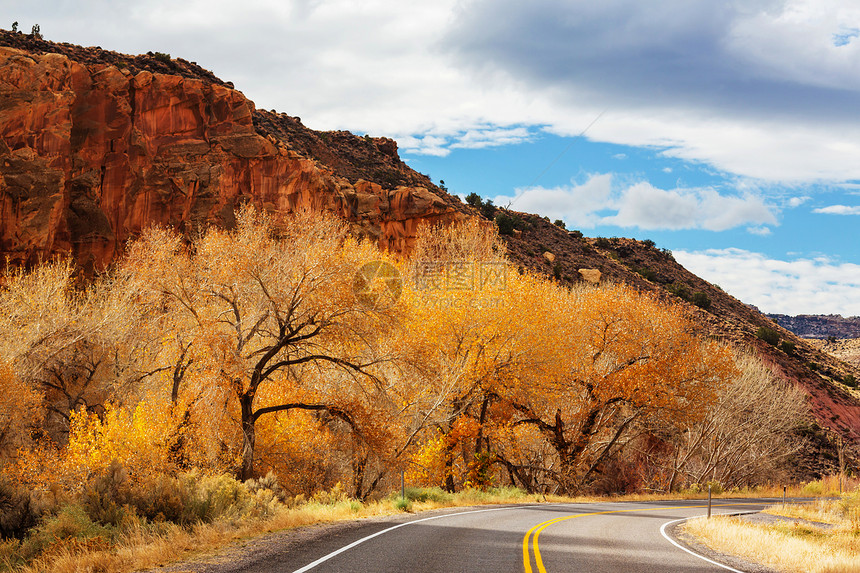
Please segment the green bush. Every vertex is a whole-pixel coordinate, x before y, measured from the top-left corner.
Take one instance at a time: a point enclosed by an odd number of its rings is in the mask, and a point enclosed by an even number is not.
[[[560,219],[557,219],[552,223],[556,226],[562,229],[566,230],[566,225],[564,221]]]
[[[394,502],[394,506],[397,510],[405,512],[410,512],[412,509],[412,503],[409,499],[405,498],[398,497]]]
[[[857,386],[857,382],[855,377],[853,374],[849,374],[843,377],[843,383],[847,386],[854,388],[858,387]]]
[[[691,296],[690,302],[695,305],[704,310],[708,310],[711,305],[711,301],[707,294],[701,291],[697,291]]]
[[[480,195],[473,192],[469,194],[465,197],[466,203],[474,207],[479,208],[483,205],[483,201]]]
[[[644,267],[632,266],[632,270],[644,278],[650,281],[654,281],[656,278],[656,273],[652,270]]]
[[[692,294],[689,288],[686,284],[680,283],[674,283],[668,286],[667,290],[676,296],[688,302],[692,300]]]
[[[115,537],[117,530],[111,527],[94,523],[82,506],[73,504],[63,507],[56,516],[44,520],[42,524],[35,528],[21,544],[18,553],[23,560],[29,561],[50,550],[70,545],[78,545],[82,542],[91,540],[100,545],[107,545],[108,541]]]
[[[424,488],[411,487],[409,488],[405,488],[405,496],[408,500],[421,503],[422,502],[432,501],[442,503],[450,501],[454,496],[438,487]]]
[[[118,461],[114,460],[103,473],[95,475],[85,487],[81,500],[83,508],[92,521],[104,524],[118,525],[125,517],[131,504],[132,497],[127,472]]]
[[[155,59],[161,62],[166,63],[170,63],[171,61],[171,57],[169,53],[155,52],[153,56]]]
[[[779,346],[782,351],[789,356],[794,355],[796,349],[796,345],[794,342],[786,341],[782,341]]]
[[[481,207],[480,209],[482,216],[489,220],[493,220],[496,212],[496,208],[491,200],[487,200]]]
[[[495,221],[499,231],[499,235],[512,235],[515,227],[515,223],[514,218],[509,215],[505,213],[498,213],[495,217]]]
[[[765,327],[760,327],[756,333],[757,337],[770,345],[775,346],[779,343],[780,338],[779,333],[775,330]]]
[[[577,230],[572,230],[570,231],[569,231],[568,235],[574,238],[579,239],[583,238],[583,235],[581,231]]]

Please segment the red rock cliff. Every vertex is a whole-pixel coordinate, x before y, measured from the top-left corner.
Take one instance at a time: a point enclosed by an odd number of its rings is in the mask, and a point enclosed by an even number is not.
[[[0,45],[0,255],[24,264],[61,252],[71,252],[84,267],[103,267],[121,250],[126,240],[153,223],[170,225],[186,230],[209,223],[230,225],[236,204],[246,200],[268,210],[290,210],[306,206],[336,212],[354,223],[356,231],[378,240],[381,246],[398,251],[407,250],[421,221],[443,222],[464,218],[458,201],[435,188],[427,178],[408,169],[397,157],[395,142],[340,133],[322,134],[305,129],[296,118],[255,110],[253,103],[226,84],[208,79],[153,72],[130,65],[78,60],[63,53],[36,53]],[[359,156],[351,165],[326,164],[323,140],[332,138],[355,149],[366,148],[385,169],[370,169],[385,176],[379,183],[365,180]]]

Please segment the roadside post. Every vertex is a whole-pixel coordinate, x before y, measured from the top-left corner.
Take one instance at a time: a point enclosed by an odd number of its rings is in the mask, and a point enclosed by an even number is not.
[[[784,485],[783,490],[783,498],[782,502],[783,508],[784,510],[786,503],[786,494],[787,486]]]
[[[709,519],[711,518],[712,510],[712,489],[710,483],[708,486],[708,505],[707,518]]]

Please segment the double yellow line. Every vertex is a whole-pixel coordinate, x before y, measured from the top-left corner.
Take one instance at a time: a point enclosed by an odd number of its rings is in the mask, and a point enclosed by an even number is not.
[[[634,512],[653,511],[669,509],[680,509],[703,508],[708,506],[704,505],[676,506],[670,506],[614,510],[576,514],[555,518],[538,524],[528,530],[523,539],[523,560],[525,573],[534,573],[531,563],[530,544],[533,552],[536,569],[538,573],[547,573],[543,563],[539,547],[539,536],[549,526],[565,521],[581,517],[610,514]],[[714,507],[719,507],[743,505],[763,505],[760,503],[740,503],[712,505]]]

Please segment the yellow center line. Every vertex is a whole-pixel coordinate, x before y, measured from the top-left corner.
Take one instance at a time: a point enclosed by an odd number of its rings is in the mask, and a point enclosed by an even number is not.
[[[585,513],[575,514],[556,518],[537,524],[527,531],[523,539],[523,560],[525,573],[534,573],[531,564],[531,557],[529,549],[530,541],[534,555],[536,568],[538,573],[547,573],[543,563],[539,547],[539,536],[546,528],[560,522],[576,518],[589,516],[621,513],[651,511],[671,509],[707,508],[706,504],[701,505],[677,506],[669,506],[629,509],[624,509]],[[712,507],[724,507],[750,505],[764,505],[756,502],[739,502],[726,504],[712,504]]]

